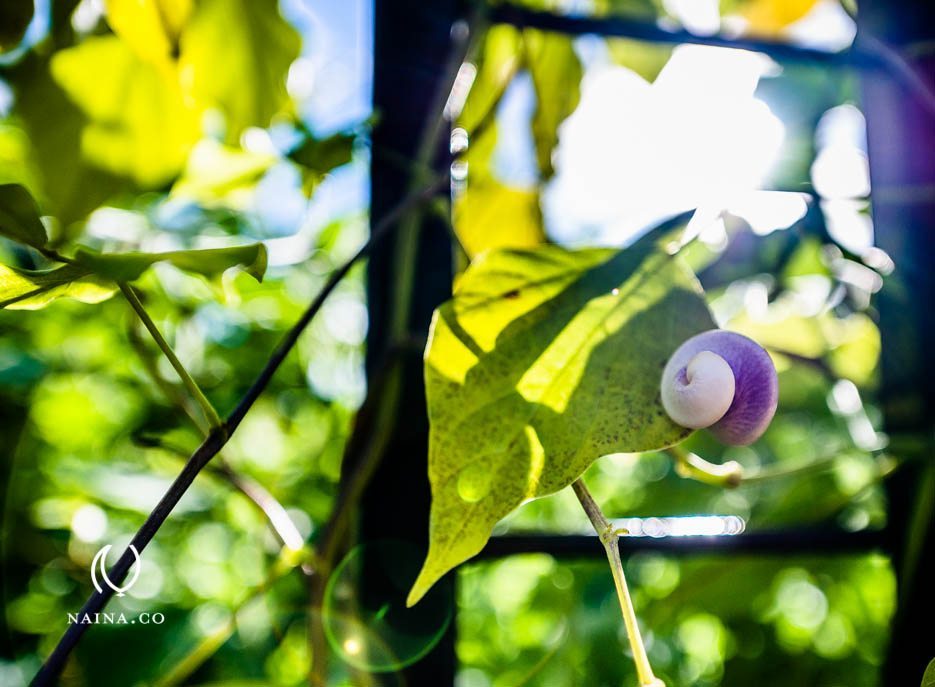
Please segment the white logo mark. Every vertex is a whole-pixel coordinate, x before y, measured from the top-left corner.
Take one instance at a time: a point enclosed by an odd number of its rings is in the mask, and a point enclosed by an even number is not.
[[[119,587],[112,582],[107,575],[106,564],[106,558],[112,546],[108,544],[98,551],[92,562],[91,573],[92,582],[98,593],[103,593],[103,589],[98,581],[98,568],[100,568],[100,574],[104,583],[115,592],[118,597],[122,597],[135,583],[139,575],[141,567],[141,560],[138,552],[134,545],[130,543],[129,548],[132,552],[135,558],[133,575],[123,587]]]

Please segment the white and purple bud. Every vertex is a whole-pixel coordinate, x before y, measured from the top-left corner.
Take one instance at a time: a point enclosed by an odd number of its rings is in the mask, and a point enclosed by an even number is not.
[[[723,444],[746,445],[752,443],[764,433],[775,413],[778,402],[778,377],[771,358],[761,346],[745,336],[725,330],[710,330],[688,339],[672,355],[664,369],[661,382],[661,397],[664,408],[672,420],[682,426],[695,429],[708,428]]]

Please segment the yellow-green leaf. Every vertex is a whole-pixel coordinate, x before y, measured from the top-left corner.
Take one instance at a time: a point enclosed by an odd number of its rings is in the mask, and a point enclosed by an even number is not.
[[[287,101],[285,82],[289,66],[298,57],[301,45],[300,37],[279,13],[277,0],[201,0],[181,37],[180,71],[183,88],[188,96],[208,107],[214,107],[224,114],[227,127],[226,138],[229,143],[237,143],[241,131],[248,126],[268,126],[274,116],[282,110]]]
[[[548,179],[553,175],[552,155],[558,141],[558,127],[576,109],[580,96],[580,83],[583,71],[571,38],[556,33],[532,31],[525,31],[524,38],[528,59],[528,66],[535,90],[537,102],[532,124],[540,173],[543,179]]]
[[[670,57],[673,49],[671,46],[649,43],[632,39],[622,38],[609,38],[607,42],[608,51],[611,58],[617,63],[629,69],[650,83],[654,82]]]
[[[455,232],[466,253],[473,257],[487,250],[510,247],[517,248],[537,246],[545,241],[539,204],[538,190],[508,187],[492,180],[470,183],[467,192],[455,203],[453,221]]]
[[[39,209],[31,195],[23,186],[16,184],[2,184],[0,188],[0,235],[24,244],[38,248],[44,247],[48,241],[45,229],[40,220]]]
[[[88,269],[75,265],[66,265],[55,269],[38,271],[22,270],[0,265],[0,308],[13,309],[38,309],[61,297],[70,297],[86,303],[97,303],[110,297],[116,291],[116,286],[90,273]]]
[[[135,55],[123,41],[112,35],[87,39],[78,46],[60,51],[53,58],[51,68],[55,80],[89,119],[81,134],[81,148],[83,156],[104,170],[132,178],[143,187],[158,187],[176,176],[181,169],[191,148],[201,135],[200,112],[196,104],[182,96],[176,65],[157,65],[145,62]]]
[[[159,262],[168,262],[182,270],[206,276],[215,276],[234,266],[241,266],[258,281],[262,281],[267,265],[267,250],[261,242],[247,245],[222,248],[174,251],[159,253],[145,253],[133,252],[116,254],[98,253],[85,248],[79,248],[75,258],[77,264],[96,274],[114,281],[132,281],[139,278],[150,266]]]
[[[106,10],[108,22],[115,33],[125,41],[142,60],[157,63],[171,61],[177,54],[179,37],[186,21],[191,13],[193,4],[192,0],[106,0]]]
[[[659,397],[659,374],[670,354],[687,338],[714,325],[695,277],[679,259],[665,251],[663,243],[672,237],[668,225],[622,251],[596,249],[571,252],[554,246],[486,253],[472,264],[458,283],[453,299],[435,311],[424,363],[430,428],[428,471],[432,489],[429,553],[407,601],[415,604],[442,575],[481,550],[496,523],[525,500],[559,491],[580,476],[595,459],[611,453],[657,449],[681,441],[689,431],[674,424],[664,412]]]

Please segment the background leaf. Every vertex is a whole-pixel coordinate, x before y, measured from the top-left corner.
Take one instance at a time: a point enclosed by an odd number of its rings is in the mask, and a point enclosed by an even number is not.
[[[217,275],[232,267],[240,265],[258,281],[262,281],[267,265],[267,254],[265,246],[261,242],[249,245],[210,249],[174,251],[161,253],[134,253],[108,254],[96,253],[84,248],[78,250],[76,262],[99,275],[117,281],[132,281],[139,278],[149,267],[158,262],[168,262],[182,270],[206,276]]]
[[[131,46],[140,58],[154,63],[167,62],[177,56],[179,36],[185,23],[191,14],[193,4],[192,0],[106,0],[106,9],[108,22],[115,32]]]
[[[538,190],[509,187],[490,179],[473,187],[455,203],[453,223],[458,238],[467,255],[473,257],[487,250],[507,247],[516,248],[537,246],[545,241],[539,202]]]
[[[532,123],[532,129],[535,141],[541,179],[548,179],[553,175],[552,154],[558,142],[558,127],[576,109],[580,95],[580,83],[583,71],[570,38],[559,34],[527,31],[523,34],[528,57],[527,64],[535,88],[537,103]]]
[[[200,2],[181,38],[180,73],[186,76],[184,86],[187,94],[208,107],[218,108],[226,117],[226,139],[228,143],[237,143],[241,130],[250,126],[268,126],[273,116],[280,112],[287,101],[285,82],[287,70],[299,54],[301,43],[297,32],[280,16],[276,0],[205,0]]]
[[[55,80],[89,119],[80,136],[82,155],[104,170],[132,178],[143,187],[159,186],[175,177],[181,169],[191,148],[201,135],[200,112],[193,102],[184,97],[175,65],[155,65],[141,60],[125,42],[114,36],[90,38],[76,47],[60,51],[53,57],[51,68]]]
[[[429,554],[407,601],[414,603],[446,572],[483,548],[494,525],[524,500],[553,493],[572,483],[598,457],[612,453],[651,450],[676,443],[689,433],[666,417],[658,395],[659,374],[670,354],[687,337],[715,326],[691,271],[659,246],[661,231],[657,231],[618,253],[603,249],[572,252],[556,247],[492,252],[475,261],[457,285],[454,298],[436,311],[426,354],[425,371],[430,424],[429,476],[432,487]]]
[[[39,249],[47,244],[46,232],[40,220],[39,209],[31,195],[23,186],[16,184],[2,184],[0,188],[0,235]]]
[[[51,270],[36,271],[20,270],[0,264],[0,308],[11,309],[39,309],[61,297],[69,297],[87,303],[97,303],[110,297],[116,290],[116,286],[105,281],[91,274],[88,269],[75,265],[67,265]]]

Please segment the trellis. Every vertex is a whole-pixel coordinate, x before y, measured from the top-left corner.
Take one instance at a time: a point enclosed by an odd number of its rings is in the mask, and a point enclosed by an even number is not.
[[[935,198],[935,51],[923,48],[935,39],[935,8],[909,0],[864,0],[857,17],[858,37],[851,49],[835,53],[778,42],[696,35],[618,16],[596,17],[569,16],[503,3],[479,9],[454,0],[376,1],[373,104],[380,121],[373,134],[371,222],[379,223],[402,196],[432,174],[446,174],[451,162],[446,141],[424,130],[435,122],[469,42],[469,27],[490,22],[576,35],[593,34],[669,44],[692,43],[762,52],[781,62],[799,62],[830,70],[859,70],[869,133],[869,148],[877,245],[891,255],[898,267],[876,299],[883,343],[881,396],[886,430],[905,465],[886,485],[890,504],[886,529],[851,532],[829,527],[743,533],[731,536],[691,538],[623,538],[622,552],[655,551],[676,555],[850,555],[879,550],[891,556],[899,584],[899,602],[882,682],[889,687],[916,684],[935,648],[923,630],[934,607],[932,587],[922,579],[933,566],[932,504],[935,499],[935,452],[931,446],[935,400],[932,358],[927,353],[934,336],[931,309]],[[361,542],[392,538],[423,544],[429,513],[429,490],[425,472],[427,431],[419,335],[427,330],[433,308],[450,296],[452,253],[449,237],[439,217],[429,215],[401,229],[372,255],[368,269],[370,316],[367,367],[369,383],[379,384],[389,354],[401,356],[401,396],[383,458],[362,498]],[[544,535],[494,536],[478,558],[482,560],[533,552],[547,553],[560,558],[599,559],[604,554],[595,537]],[[454,624],[429,654],[402,672],[408,685],[453,685],[456,669]],[[364,595],[380,595],[380,573],[365,566],[361,581]],[[394,301],[386,284],[410,284],[408,301]],[[454,584],[448,575],[446,591],[454,607]],[[402,351],[391,349],[397,342],[415,340]],[[420,150],[420,141],[435,141],[434,147]],[[356,465],[347,465],[345,475],[353,474]]]

